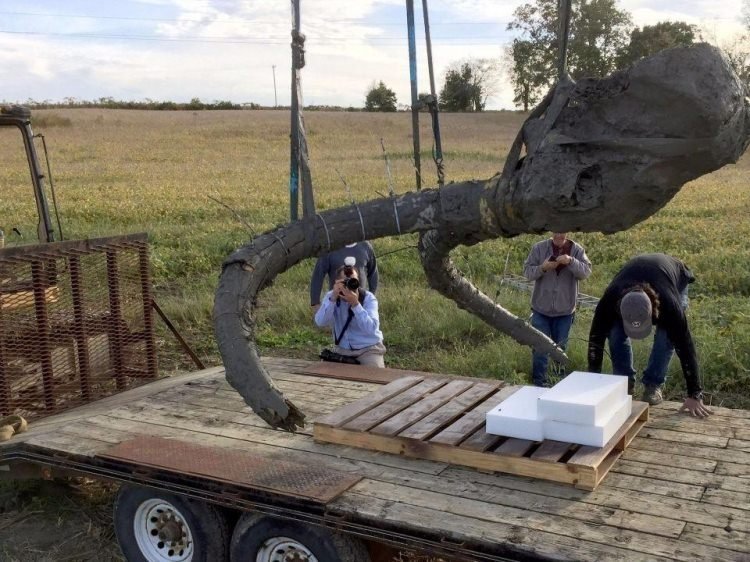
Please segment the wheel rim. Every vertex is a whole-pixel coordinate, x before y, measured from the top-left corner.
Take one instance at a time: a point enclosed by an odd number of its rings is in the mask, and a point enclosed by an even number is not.
[[[318,560],[310,550],[298,541],[287,537],[273,537],[266,540],[261,546],[256,557],[255,562],[318,562]]]
[[[188,562],[192,560],[194,545],[192,534],[185,518],[181,512],[168,502],[160,499],[149,499],[140,504],[134,517],[134,534],[139,549],[149,562]]]

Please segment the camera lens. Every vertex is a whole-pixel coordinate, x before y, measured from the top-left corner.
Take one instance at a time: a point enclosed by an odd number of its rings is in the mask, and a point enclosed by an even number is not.
[[[358,279],[353,277],[347,277],[344,282],[344,284],[348,289],[352,291],[356,291],[359,288],[360,284]]]

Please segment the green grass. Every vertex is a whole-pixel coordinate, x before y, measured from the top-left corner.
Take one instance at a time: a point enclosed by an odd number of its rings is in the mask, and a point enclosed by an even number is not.
[[[160,304],[209,364],[219,363],[210,320],[213,294],[223,258],[252,237],[247,226],[209,196],[228,204],[258,233],[288,220],[288,113],[269,111],[156,112],[89,109],[40,112],[34,123],[49,125],[47,137],[66,235],[69,239],[147,230],[150,235],[155,291]],[[750,387],[750,278],[748,242],[750,238],[750,193],[745,180],[750,162],[749,158],[689,184],[662,211],[629,231],[612,235],[590,234],[572,236],[585,246],[593,263],[593,274],[581,290],[598,296],[625,260],[641,252],[662,251],[684,259],[696,273],[698,281],[691,287],[690,322],[697,346],[706,389],[725,405],[747,406]],[[414,247],[415,235],[374,240],[381,273],[380,302],[388,365],[528,382],[530,352],[428,289]],[[413,190],[414,174],[411,164],[411,124],[408,114],[312,113],[306,115],[317,208],[330,209],[348,202],[336,169],[345,177],[358,201],[388,192],[379,140],[383,137],[391,162],[397,193]],[[313,260],[307,260],[279,277],[260,297],[258,341],[264,353],[314,358],[330,336],[312,326],[307,291]],[[447,180],[486,178],[497,172],[524,116],[513,113],[441,115]],[[522,236],[455,250],[453,257],[459,267],[489,295],[516,314],[528,316],[530,295],[498,287],[494,277],[506,270],[519,274],[528,251],[539,236]],[[15,131],[0,131],[3,165],[0,169],[0,225],[10,243],[20,242],[9,231],[17,225],[28,242],[33,241],[37,219],[20,137]],[[569,349],[573,368],[586,368],[586,341],[592,313],[581,310],[576,320]],[[161,327],[160,360],[163,371],[190,368],[190,363]],[[424,180],[428,186],[434,181],[428,120],[422,119]],[[684,389],[678,361],[672,363],[667,395],[677,398]],[[648,343],[638,342],[635,365],[641,370],[647,361]]]

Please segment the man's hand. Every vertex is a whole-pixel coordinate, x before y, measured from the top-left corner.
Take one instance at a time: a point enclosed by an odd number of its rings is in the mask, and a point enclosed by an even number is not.
[[[546,272],[557,268],[558,266],[558,262],[556,261],[547,260],[541,266],[543,271]]]
[[[351,307],[355,307],[359,303],[358,296],[358,291],[352,291],[345,287],[342,288],[341,298],[345,300]]]
[[[568,265],[572,260],[571,256],[565,254],[561,254],[557,259],[556,264]]]
[[[317,305],[311,305],[312,312],[313,316],[316,314],[319,309],[321,305],[319,304],[315,304]]]
[[[709,408],[704,405],[702,399],[697,400],[689,397],[686,397],[682,407],[679,412],[685,411],[689,412],[693,417],[698,417],[703,418],[707,417],[713,413]]]

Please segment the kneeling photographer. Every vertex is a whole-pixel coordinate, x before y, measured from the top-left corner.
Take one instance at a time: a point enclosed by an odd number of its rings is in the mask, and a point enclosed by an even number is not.
[[[364,365],[383,368],[386,349],[383,343],[383,335],[379,327],[378,302],[374,294],[361,288],[359,284],[358,271],[354,264],[348,264],[337,269],[336,280],[332,290],[327,293],[315,315],[315,324],[321,327],[331,326],[335,344],[332,353],[325,350],[320,356],[327,360],[356,363]]]

